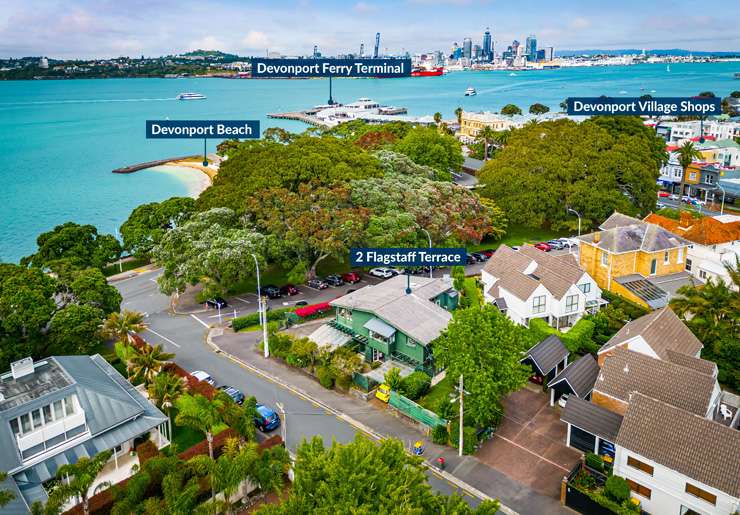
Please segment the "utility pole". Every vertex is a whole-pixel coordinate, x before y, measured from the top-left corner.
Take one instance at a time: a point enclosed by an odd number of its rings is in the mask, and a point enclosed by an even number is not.
[[[464,391],[463,384],[463,376],[461,373],[459,381],[460,401],[459,428],[459,445],[458,454],[461,458],[463,454],[463,438],[464,420],[463,411],[464,413],[463,404]]]
[[[266,309],[263,309],[264,303],[262,297],[260,282],[260,276],[258,260],[255,254],[251,253],[254,260],[256,269],[257,285],[258,307],[258,311],[260,314],[260,323],[262,324],[263,334],[263,339],[264,357],[269,358],[269,346],[267,330],[267,324]]]
[[[428,238],[430,251],[432,248],[432,240],[430,234],[425,228],[421,228],[421,229],[426,235]],[[429,277],[433,279],[433,267],[429,265]]]
[[[281,433],[281,437],[287,449],[287,416],[282,403],[276,401],[276,405],[282,416]]]

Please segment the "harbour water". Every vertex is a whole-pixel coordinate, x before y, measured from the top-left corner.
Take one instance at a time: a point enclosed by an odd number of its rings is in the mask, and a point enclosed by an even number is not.
[[[0,261],[15,261],[34,250],[36,235],[66,221],[95,224],[101,232],[113,233],[136,205],[176,196],[198,193],[200,180],[190,171],[147,170],[127,175],[111,174],[114,168],[165,157],[202,153],[203,141],[145,140],[145,119],[260,119],[262,130],[275,125],[299,132],[307,127],[299,122],[266,119],[266,113],[296,111],[328,101],[328,80],[132,79],[0,82],[0,180]],[[740,62],[672,64],[669,73],[664,64],[612,67],[576,68],[520,72],[456,72],[440,77],[392,79],[334,79],[334,99],[343,103],[367,96],[385,105],[405,106],[412,116],[439,113],[450,120],[456,107],[461,106],[467,110],[496,110],[511,102],[525,109],[536,101],[556,109],[567,96],[642,96],[686,96],[709,90],[723,97],[740,86],[733,73],[740,71]],[[203,93],[208,99],[195,101],[176,101],[176,94],[188,91]],[[478,96],[465,97],[463,92],[472,85]],[[217,141],[208,141],[208,152],[214,151]]]

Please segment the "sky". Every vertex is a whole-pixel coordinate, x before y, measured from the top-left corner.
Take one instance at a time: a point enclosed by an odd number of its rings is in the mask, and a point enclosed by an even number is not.
[[[615,2],[584,0],[272,0],[268,2],[248,0],[0,0],[0,57],[45,56],[56,58],[86,58],[128,56],[159,56],[199,49],[220,50],[241,55],[265,55],[267,50],[285,55],[308,55],[316,44],[324,55],[359,52],[360,43],[364,42],[366,51],[372,48],[376,32],[381,32],[381,48],[391,54],[449,50],[453,42],[461,44],[465,36],[480,44],[484,30],[490,26],[496,48],[508,45],[514,38],[523,41],[530,34],[536,34],[540,47],[553,46],[556,50],[640,48],[655,49],[679,48],[709,51],[740,51],[740,33],[728,20],[740,20],[740,0],[675,1],[663,0],[622,0]]]

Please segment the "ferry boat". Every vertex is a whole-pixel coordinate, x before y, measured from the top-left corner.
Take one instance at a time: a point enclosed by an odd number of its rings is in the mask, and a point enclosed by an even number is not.
[[[442,67],[427,68],[423,67],[417,67],[412,70],[411,75],[413,77],[420,77],[441,76],[444,72],[444,68]]]
[[[465,92],[465,96],[473,96],[477,95],[475,88],[469,86]]]
[[[205,95],[198,93],[189,92],[185,93],[181,93],[176,96],[177,100],[191,100],[206,99]]]

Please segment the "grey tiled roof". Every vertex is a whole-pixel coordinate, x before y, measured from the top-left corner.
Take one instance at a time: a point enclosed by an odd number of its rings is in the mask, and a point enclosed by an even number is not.
[[[635,393],[625,414],[617,439],[616,444],[695,480],[724,492],[734,497],[740,497],[740,431],[733,429],[641,394]]]
[[[601,231],[581,236],[580,240],[612,253],[621,253],[639,250],[647,252],[657,252],[691,244],[689,241],[676,235],[657,225],[647,223],[637,219],[614,212],[600,227]],[[595,241],[598,236],[599,242]]]
[[[574,396],[568,399],[566,405],[561,414],[561,420],[567,423],[569,423],[610,442],[614,443],[617,437],[623,419],[622,415],[611,411],[596,404]]]
[[[668,349],[695,357],[704,346],[668,306],[654,311],[628,323],[624,326],[608,341],[602,347],[597,353],[601,354],[637,336],[641,336],[660,359],[669,359],[666,353]]]
[[[629,403],[631,395],[636,392],[652,397],[698,415],[706,416],[716,384],[714,377],[700,373],[693,369],[622,348],[615,348],[605,360],[594,386],[594,390]]]
[[[542,375],[546,375],[555,368],[557,364],[561,362],[569,355],[569,351],[558,337],[554,335],[550,335],[541,341],[528,350],[524,359],[530,358],[535,364]]]
[[[587,354],[570,364],[548,384],[549,388],[560,382],[565,381],[569,384],[575,395],[582,398],[586,396],[593,388],[599,371],[599,367],[596,361],[591,354]]]

